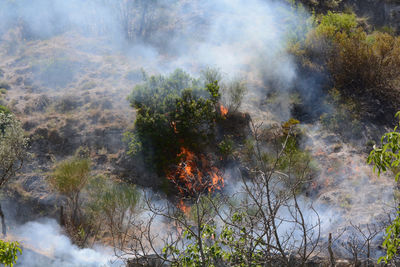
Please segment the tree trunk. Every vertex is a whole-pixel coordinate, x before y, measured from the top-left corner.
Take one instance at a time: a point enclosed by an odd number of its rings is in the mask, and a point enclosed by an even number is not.
[[[146,29],[145,22],[146,24],[146,19],[148,7],[148,0],[145,0],[143,4],[144,6],[142,12],[142,14],[140,22],[139,34],[140,38],[144,38],[145,40],[145,33],[144,33]]]
[[[5,217],[1,207],[1,203],[0,205],[0,215],[2,226],[2,233],[5,238],[6,235],[6,230]]]
[[[332,233],[329,233],[328,245],[328,249],[330,261],[330,267],[334,267],[335,266],[334,253],[333,255],[332,244]]]

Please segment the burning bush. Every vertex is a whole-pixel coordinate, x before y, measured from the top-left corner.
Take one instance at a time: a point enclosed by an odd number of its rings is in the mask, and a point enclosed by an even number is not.
[[[146,79],[144,83],[135,87],[129,98],[131,104],[137,111],[137,117],[135,123],[135,128],[129,137],[130,152],[134,154],[140,152],[144,155],[147,162],[154,166],[158,173],[163,173],[170,164],[179,162],[177,155],[181,152],[182,146],[195,152],[199,151],[213,139],[216,121],[220,119],[220,114],[218,102],[220,97],[218,82],[203,84],[200,80],[192,78],[191,76],[181,70],[177,70],[168,77],[160,76],[152,76]]]
[[[182,195],[187,195],[194,196],[205,191],[211,192],[216,189],[221,189],[224,182],[219,170],[214,166],[212,166],[206,156],[202,154],[199,159],[195,154],[184,147],[181,147],[181,153],[178,154],[180,161],[178,165],[171,171],[167,174],[167,178],[175,184]]]

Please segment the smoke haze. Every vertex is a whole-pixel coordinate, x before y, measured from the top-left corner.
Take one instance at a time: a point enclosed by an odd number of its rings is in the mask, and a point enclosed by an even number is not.
[[[303,34],[302,29],[307,27],[308,13],[298,12],[282,1],[262,0],[213,0],[196,1],[161,0],[149,7],[130,5],[130,1],[33,0],[35,1],[0,1],[2,45],[14,47],[16,56],[42,41],[57,46],[57,36],[62,36],[79,51],[76,57],[81,61],[70,68],[74,70],[68,77],[64,68],[51,72],[49,76],[58,78],[55,84],[60,85],[62,93],[67,93],[67,84],[74,80],[72,76],[89,68],[94,74],[99,64],[107,64],[105,57],[111,54],[118,54],[126,60],[129,69],[142,67],[151,73],[169,73],[178,67],[197,76],[201,70],[208,66],[220,69],[226,80],[239,76],[245,79],[250,89],[241,108],[250,114],[254,121],[268,123],[287,121],[291,116],[290,91],[298,79],[302,80],[301,90],[305,96],[317,94],[321,91],[310,77],[299,77],[293,59],[285,51],[291,33]],[[358,152],[353,152],[351,147],[345,146],[340,152],[332,153],[334,144],[341,144],[341,140],[331,141],[315,133],[313,125],[306,125],[311,131],[312,138],[305,143],[321,165],[333,163],[332,157],[336,157],[332,172],[323,170],[316,182],[328,188],[318,196],[316,206],[321,213],[323,230],[344,224],[347,218],[356,218],[358,223],[364,223],[382,214],[376,211],[390,205],[392,198],[391,182],[385,179],[383,184],[369,178],[373,176]],[[91,249],[81,249],[73,245],[54,219],[39,222],[29,222],[15,229],[14,235],[20,239],[22,244],[34,252],[25,250],[17,266],[96,266],[107,265],[113,252],[105,248]],[[267,93],[273,90],[278,93],[274,104],[266,104]],[[87,59],[79,53],[88,51],[95,55],[98,62]],[[66,52],[48,56],[71,60]],[[119,84],[115,90],[123,90],[123,96],[131,89]],[[94,42],[81,44],[80,38],[93,38]],[[50,91],[55,88],[53,80],[45,84]],[[147,12],[150,17],[146,20],[141,19],[140,12]],[[334,187],[344,189],[338,194],[328,189]],[[227,189],[234,192],[236,185],[228,185]],[[22,48],[21,40],[28,41],[27,47]],[[336,211],[345,209],[342,216]],[[39,257],[35,250],[45,255]],[[316,219],[310,213],[309,220]],[[351,157],[352,163],[345,165]]]
[[[12,232],[12,236],[16,238],[19,242],[23,244],[23,253],[19,258],[16,266],[26,267],[45,266],[71,267],[74,266],[91,266],[95,267],[102,266],[119,266],[123,263],[114,260],[113,252],[110,248],[98,247],[93,249],[89,248],[80,249],[76,245],[72,244],[69,238],[63,233],[61,228],[57,222],[53,219],[44,219],[46,220],[29,222],[23,225],[18,227]]]

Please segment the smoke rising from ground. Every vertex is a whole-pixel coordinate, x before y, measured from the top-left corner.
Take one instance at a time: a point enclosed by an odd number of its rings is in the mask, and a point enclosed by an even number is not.
[[[167,73],[179,67],[197,76],[203,68],[210,66],[220,69],[227,80],[239,75],[245,79],[250,89],[242,109],[250,114],[255,121],[274,122],[285,121],[291,117],[289,93],[298,77],[293,59],[285,51],[288,35],[299,25],[303,25],[308,15],[304,13],[297,13],[289,6],[283,2],[262,0],[224,0],[186,1],[162,0],[154,7],[128,5],[129,1],[103,1],[97,0],[87,1],[37,0],[35,1],[1,1],[0,12],[2,19],[0,30],[4,35],[2,42],[8,42],[7,38],[8,30],[18,28],[20,39],[35,42],[50,40],[56,42],[53,38],[58,35],[70,38],[78,50],[87,51],[103,56],[112,53],[120,53],[130,61],[152,72]],[[339,141],[322,140],[323,136],[313,135],[314,140],[309,144],[315,157],[321,156],[321,164],[339,162],[333,168],[337,175],[325,169],[317,181],[322,186],[342,189],[340,194],[327,190],[318,196],[317,209],[322,218],[323,230],[332,229],[332,225],[345,223],[345,218],[356,218],[358,223],[364,223],[377,215],[375,211],[388,204],[391,191],[376,185],[379,181],[370,182],[370,169],[358,158],[347,167],[344,162],[355,155],[346,146],[333,162],[329,156],[334,143],[342,143]],[[22,237],[30,247],[36,247],[41,251],[48,251],[49,256],[56,258],[52,266],[96,266],[106,263],[111,258],[96,250],[76,248],[62,232],[56,222],[51,220],[43,222],[29,222],[15,231],[16,236]],[[304,78],[301,86],[306,97],[321,90],[314,81]],[[101,44],[107,45],[107,49],[100,50],[97,43],[80,47],[80,35],[101,40]],[[265,104],[267,92],[272,90],[278,91],[274,103],[269,106]],[[21,266],[31,266],[33,254],[24,253],[20,260]],[[64,68],[49,74],[57,77],[66,76]],[[230,183],[228,178],[226,187],[230,192],[238,188]],[[140,12],[147,12],[149,18],[142,20]],[[337,211],[340,207],[346,211],[341,217]],[[84,71],[83,67],[72,64],[72,68]],[[326,208],[335,206],[335,213]],[[53,56],[65,58],[64,54]],[[68,32],[79,32],[68,36]],[[71,82],[68,77],[62,81]],[[375,192],[378,187],[380,193]],[[363,207],[370,207],[362,211]],[[359,175],[361,179],[355,179]]]
[[[29,222],[16,228],[11,235],[23,245],[23,254],[19,257],[17,266],[25,267],[44,266],[70,267],[74,266],[120,266],[122,262],[114,262],[113,251],[109,248],[99,247],[82,249],[71,243],[70,239],[63,233],[59,224],[53,219],[44,219],[46,220]]]

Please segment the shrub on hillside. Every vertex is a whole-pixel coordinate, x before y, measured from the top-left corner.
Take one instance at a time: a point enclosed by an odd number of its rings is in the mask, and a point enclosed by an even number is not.
[[[320,85],[327,88],[327,94],[338,93],[339,98],[331,95],[335,105],[345,108],[344,113],[351,114],[352,120],[368,118],[383,121],[400,107],[400,93],[398,86],[400,79],[400,38],[385,32],[369,32],[361,26],[360,21],[354,14],[337,13],[330,12],[316,18],[317,26],[308,33],[306,40],[300,41],[290,48],[302,64],[304,72],[323,73],[322,77],[326,77],[325,83]],[[337,130],[341,129],[343,125],[339,125]]]
[[[50,183],[53,188],[59,193],[67,197],[68,201],[67,203],[69,208],[70,215],[70,219],[74,226],[79,226],[79,217],[81,212],[80,205],[80,194],[81,192],[88,182],[90,177],[90,161],[87,157],[83,158],[78,155],[74,157],[61,162],[56,165],[53,172],[50,177]]]
[[[217,80],[211,83],[205,84],[181,70],[177,70],[167,77],[161,75],[148,77],[143,84],[136,86],[128,98],[132,106],[137,110],[137,114],[134,131],[128,134],[130,152],[134,154],[140,151],[151,164],[155,164],[157,170],[162,172],[167,165],[175,161],[182,145],[194,150],[200,149],[210,141],[214,133],[215,123],[219,116],[219,109],[218,102],[220,98],[219,87]]]
[[[6,106],[0,105],[0,113],[10,114],[11,112]]]
[[[352,96],[361,96],[367,94],[388,101],[392,97],[398,97],[397,83],[399,82],[400,74],[400,38],[392,36],[386,33],[378,33],[368,34],[359,28],[351,35],[341,33],[336,35],[334,42],[336,48],[333,54],[328,61],[328,67],[334,80],[335,86],[341,90],[344,94]]]

